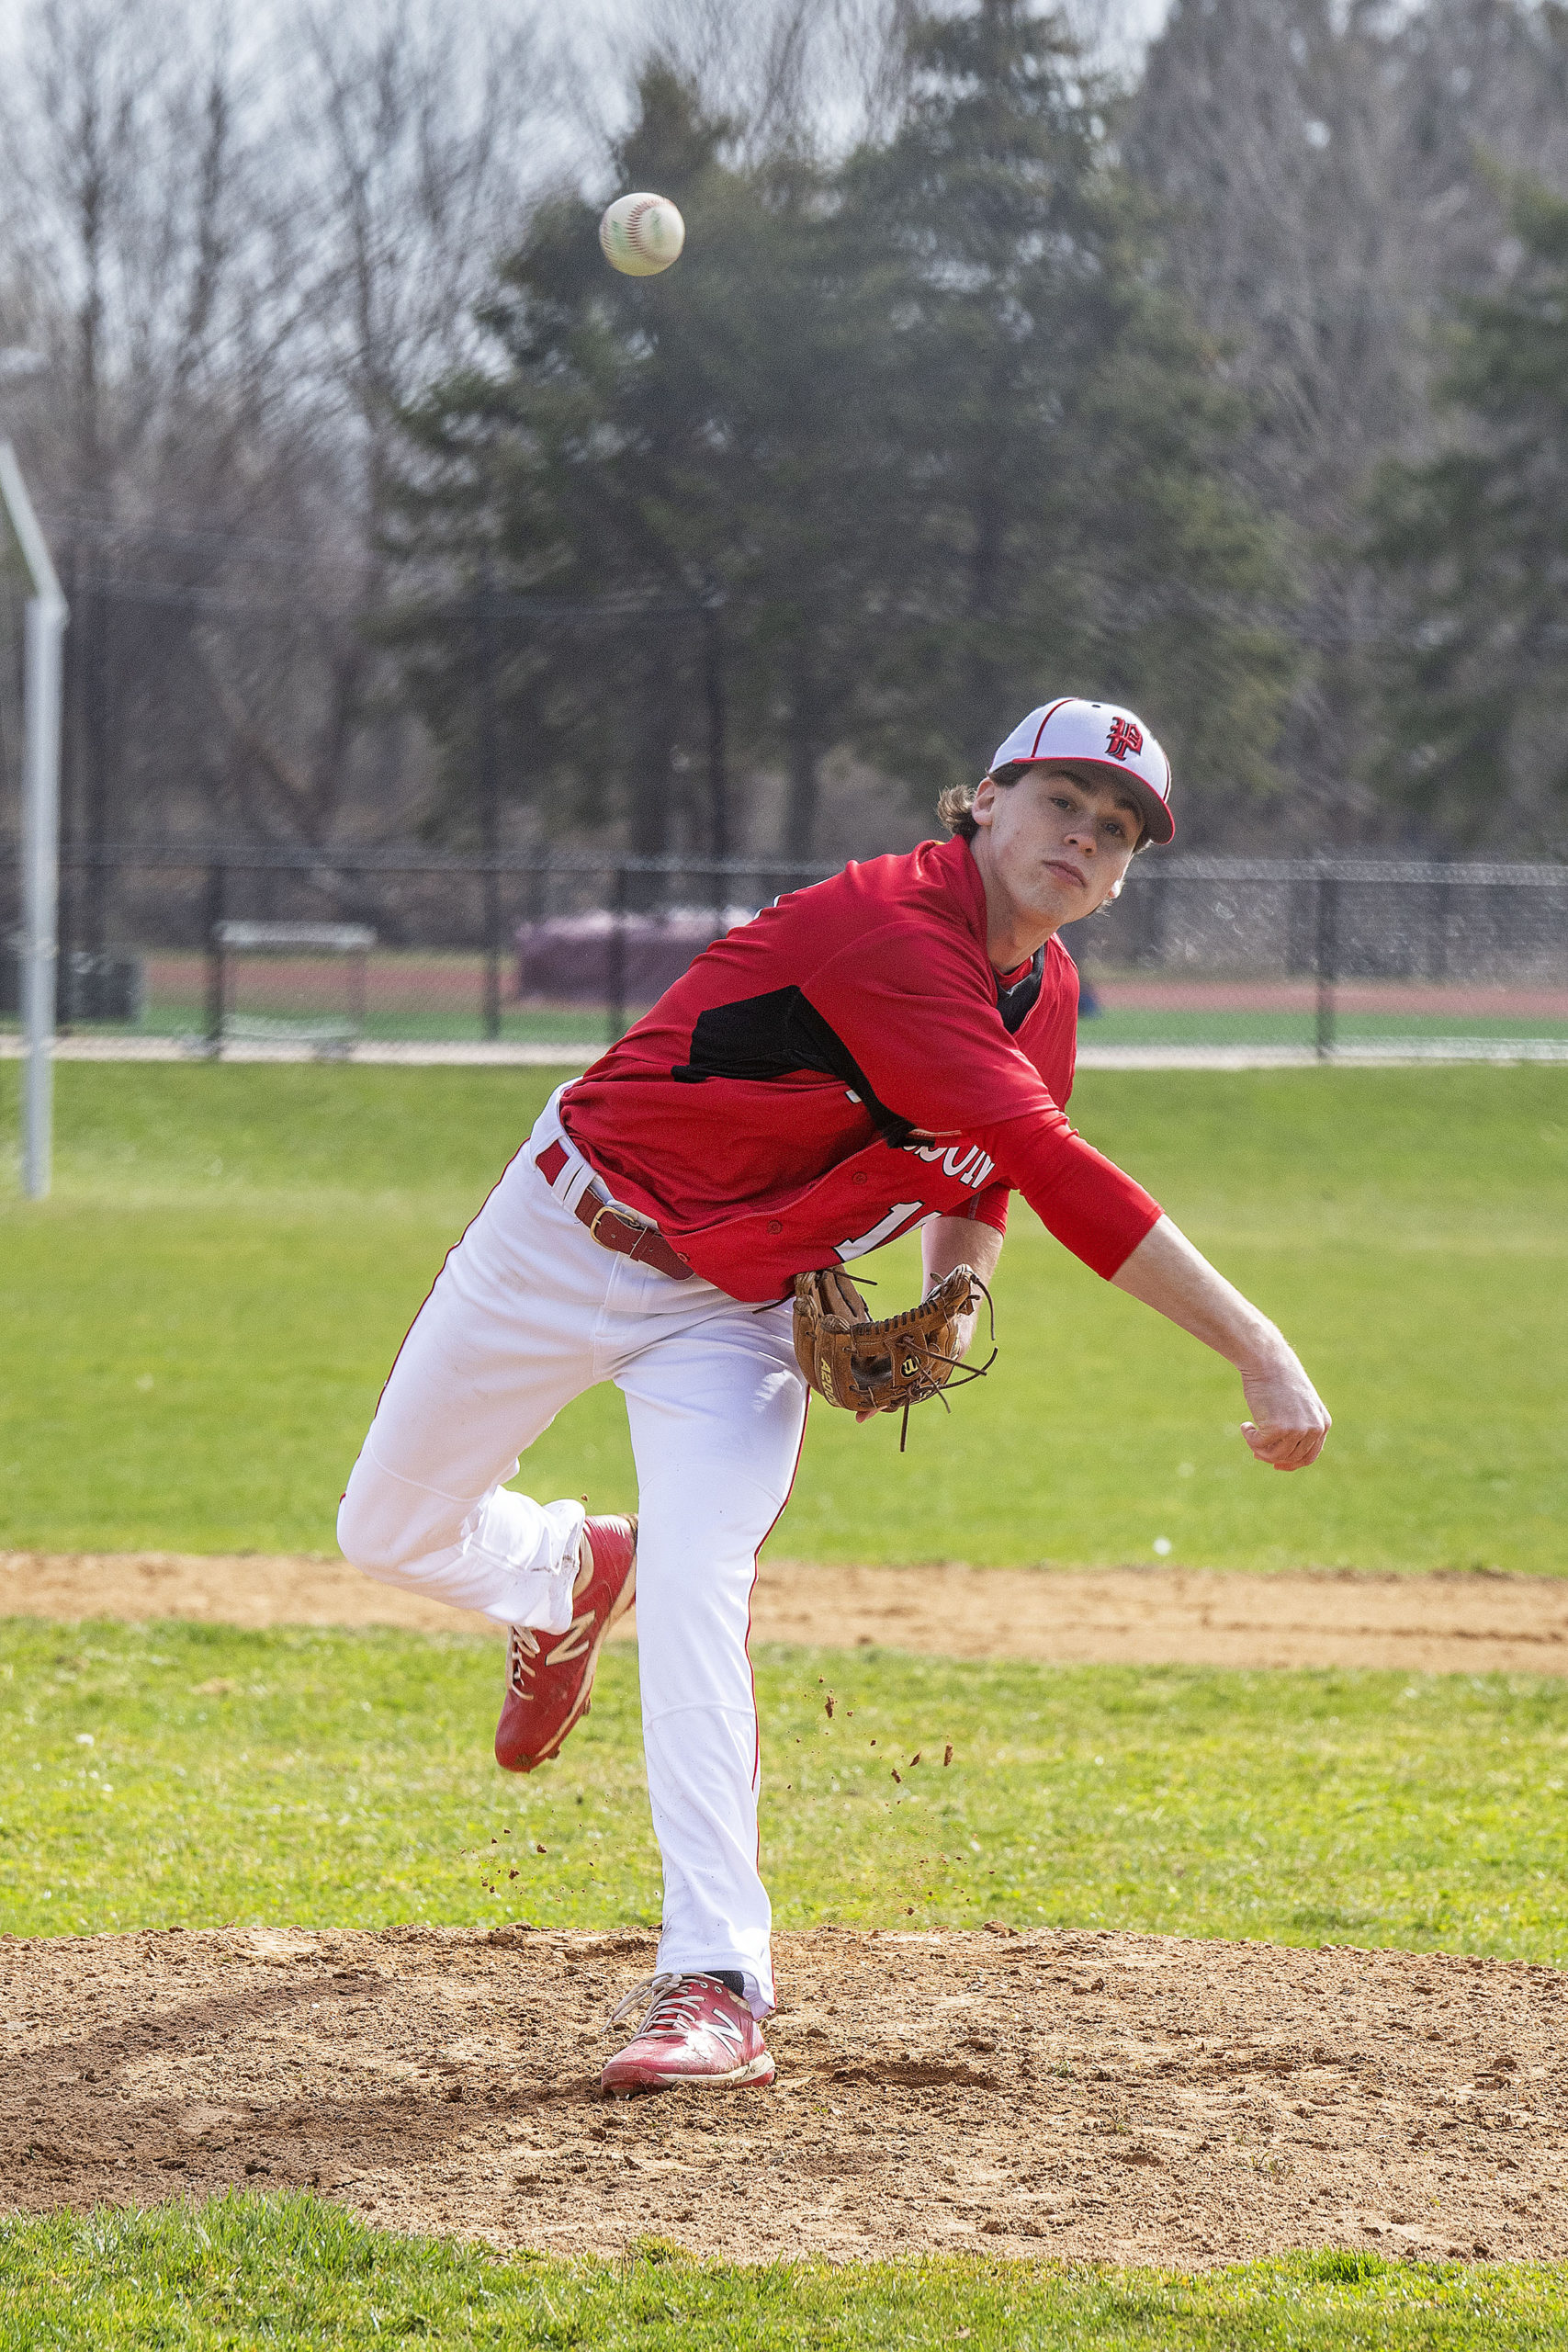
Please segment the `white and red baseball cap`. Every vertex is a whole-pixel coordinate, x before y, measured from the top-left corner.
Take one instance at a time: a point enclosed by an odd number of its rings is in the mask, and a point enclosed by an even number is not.
[[[1147,841],[1162,845],[1172,841],[1175,828],[1169,807],[1171,773],[1169,762],[1156,738],[1133,713],[1122,707],[1066,696],[1032,711],[998,749],[990,767],[992,775],[1014,763],[1047,763],[1084,776],[1120,777],[1128,785],[1143,813]]]

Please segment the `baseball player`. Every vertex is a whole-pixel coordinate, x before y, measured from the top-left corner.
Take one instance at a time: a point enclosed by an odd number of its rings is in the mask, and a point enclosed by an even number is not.
[[[1069,697],[1036,709],[1004,741],[982,782],[942,796],[948,839],[868,862],[787,897],[710,946],[615,1047],[555,1097],[446,1263],[399,1354],[341,1506],[343,1551],[370,1576],[484,1612],[511,1629],[497,1761],[523,1772],[553,1758],[587,1706],[604,1633],[636,1593],[646,1770],[665,1885],[658,1973],[618,2011],[647,2006],[628,2044],[603,2069],[606,2091],[769,2083],[775,2070],[761,2026],[773,2007],[770,1905],[758,1865],[759,1732],[747,1637],[758,1551],[786,1504],[803,1438],[807,1390],[793,1332],[795,1278],[845,1263],[918,1226],[928,1291],[961,1265],[990,1281],[1016,1188],[1066,1249],[1234,1363],[1250,1412],[1241,1432],[1258,1462],[1288,1472],[1317,1459],[1330,1419],[1297,1358],[1276,1328],[1210,1266],[1143,1188],[1077,1136],[1065,1114],[1074,1073],[1077,976],[1057,933],[1114,897],[1137,850],[1172,839],[1169,763],[1132,711]],[[508,1488],[523,1453],[572,1396],[608,1379],[626,1397],[640,1497],[637,1520],[588,1516],[575,1500],[536,1501]]]

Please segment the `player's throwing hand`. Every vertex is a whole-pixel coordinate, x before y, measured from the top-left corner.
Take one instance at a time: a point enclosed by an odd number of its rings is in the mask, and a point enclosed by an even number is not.
[[[1251,1419],[1241,1425],[1241,1433],[1257,1460],[1284,1472],[1311,1465],[1322,1453],[1332,1419],[1294,1351],[1281,1340],[1278,1352],[1260,1364],[1241,1366],[1243,1389]]]

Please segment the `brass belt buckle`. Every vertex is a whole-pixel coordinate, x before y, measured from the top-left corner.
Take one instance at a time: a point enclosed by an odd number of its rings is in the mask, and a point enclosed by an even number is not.
[[[589,1225],[591,1237],[599,1241],[598,1227],[600,1220],[607,1215],[613,1215],[620,1219],[626,1227],[639,1238],[655,1229],[649,1221],[626,1206],[607,1199],[599,1206]]]
[[[599,1242],[598,1226],[601,1219],[615,1209],[616,1204],[607,1199],[601,1203],[589,1223],[591,1238]]]

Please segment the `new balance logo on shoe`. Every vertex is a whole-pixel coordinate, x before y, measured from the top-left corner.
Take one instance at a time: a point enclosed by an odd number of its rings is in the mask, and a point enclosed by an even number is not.
[[[714,1977],[700,1973],[660,1973],[636,1987],[618,2006],[610,2022],[616,2024],[646,1999],[649,2005],[635,2036],[602,2070],[602,2087],[609,2096],[623,2097],[684,2085],[710,2088],[765,2086],[774,2081],[775,2064],[747,2002]]]
[[[610,1625],[630,1606],[635,1596],[637,1529],[635,1518],[586,1519],[579,1546],[571,1624],[563,1634],[555,1637],[527,1627],[513,1626],[508,1645],[506,1690],[495,1739],[496,1759],[504,1770],[526,1772],[553,1758],[589,1707],[599,1650]]]

